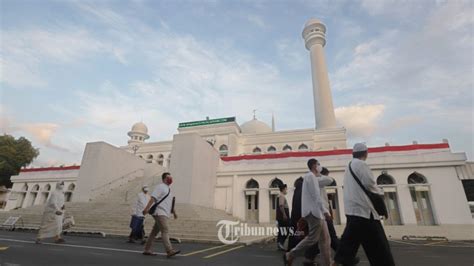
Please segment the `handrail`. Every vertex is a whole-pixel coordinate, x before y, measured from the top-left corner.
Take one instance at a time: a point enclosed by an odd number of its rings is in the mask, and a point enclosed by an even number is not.
[[[166,170],[163,166],[163,170],[162,170],[155,172],[147,177],[147,178],[152,177],[153,179],[151,186],[154,186],[155,184],[155,175],[161,172],[165,172]],[[125,192],[124,202],[127,202],[128,200],[128,195],[129,191],[128,190],[126,191]]]
[[[145,169],[141,168],[130,172],[118,178],[114,179],[111,181],[105,184],[91,190],[91,192],[94,192],[105,187],[114,183],[125,178],[134,173],[139,171],[143,171]]]

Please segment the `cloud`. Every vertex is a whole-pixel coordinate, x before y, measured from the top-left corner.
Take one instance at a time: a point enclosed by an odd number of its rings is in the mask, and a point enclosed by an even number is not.
[[[379,104],[377,105],[356,105],[336,108],[335,111],[336,117],[340,124],[347,128],[349,137],[354,138],[368,138],[374,135],[379,126],[379,123],[383,115],[385,109],[384,105]]]
[[[257,15],[253,14],[248,14],[246,17],[247,20],[253,24],[263,29],[265,29],[269,26],[264,22],[263,18]]]
[[[304,42],[300,38],[296,39],[291,39],[293,40],[288,39],[280,40],[276,45],[278,55],[286,65],[295,70],[299,70],[303,69],[308,66],[309,59],[307,50],[304,47]]]
[[[52,26],[47,30],[35,27],[27,29],[9,30],[2,30],[2,47],[0,57],[0,81],[14,88],[20,88],[31,87],[36,88],[41,87],[45,87],[48,83],[41,70],[43,65],[48,63],[57,64],[72,64],[80,60],[96,54],[110,54],[111,57],[122,63],[126,63],[124,52],[111,44],[99,41],[86,30],[82,28],[71,26]]]

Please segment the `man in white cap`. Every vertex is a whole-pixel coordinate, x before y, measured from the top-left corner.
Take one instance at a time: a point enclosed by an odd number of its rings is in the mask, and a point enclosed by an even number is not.
[[[136,240],[141,240],[143,245],[145,242],[144,238],[145,236],[144,227],[143,225],[145,217],[144,218],[143,212],[150,198],[147,194],[149,190],[148,186],[144,185],[141,192],[137,196],[136,200],[132,206],[132,216],[130,225],[131,231],[129,238],[128,243],[135,243]]]
[[[349,165],[345,168],[344,185],[344,204],[347,221],[335,258],[335,265],[353,265],[354,259],[361,244],[371,265],[379,265],[390,266],[395,265],[385,233],[380,221],[381,218],[375,209],[371,201],[354,178],[358,178],[365,189],[371,192],[383,195],[383,191],[377,187],[375,179],[367,163],[365,162],[368,156],[368,149],[366,145],[362,143],[356,143],[353,149],[353,158]],[[351,169],[355,176],[351,173]]]

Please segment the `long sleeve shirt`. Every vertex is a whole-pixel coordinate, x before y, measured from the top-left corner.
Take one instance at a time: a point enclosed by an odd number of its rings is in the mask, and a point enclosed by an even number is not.
[[[380,219],[380,217],[374,208],[370,200],[362,189],[355,180],[350,171],[348,165],[345,170],[344,181],[344,186],[343,190],[344,196],[345,214],[362,217],[370,220],[370,214],[372,213],[374,219]],[[357,176],[365,188],[371,192],[383,195],[383,190],[377,187],[376,182],[371,170],[365,161],[354,158],[351,162],[351,167],[353,171]]]
[[[310,214],[320,219],[324,219],[324,209],[323,202],[321,196],[320,189],[317,177],[311,172],[307,172],[303,177],[302,196],[302,218]]]

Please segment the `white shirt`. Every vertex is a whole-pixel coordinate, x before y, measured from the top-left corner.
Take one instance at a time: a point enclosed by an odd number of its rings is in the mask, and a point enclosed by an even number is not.
[[[323,203],[323,209],[324,207],[323,213],[330,213],[329,210],[329,204],[327,195],[325,187],[328,186],[333,183],[334,180],[330,177],[322,175],[318,176],[317,177],[320,189],[320,192]]]
[[[370,220],[370,214],[373,214],[374,219],[380,219],[380,217],[374,208],[370,200],[362,189],[355,180],[350,171],[348,165],[345,171],[343,192],[344,196],[345,214],[362,217]],[[366,189],[377,194],[383,195],[383,190],[377,187],[374,177],[371,170],[365,161],[353,158],[351,165],[352,169]]]
[[[139,192],[141,193],[138,193],[136,201],[133,206],[132,209],[132,215],[140,217],[143,217],[143,211],[148,203],[149,199],[149,196],[143,192]]]
[[[311,214],[317,218],[324,219],[324,209],[320,191],[318,180],[316,176],[310,171],[303,176],[302,195],[302,217],[306,217],[307,215]]]
[[[155,212],[151,215],[158,216],[163,216],[170,217],[172,206],[172,200],[173,196],[168,185],[162,183],[158,185],[157,185],[151,195],[154,199],[158,202],[169,193],[167,192],[170,191],[170,193],[167,198],[160,203],[157,207]]]

